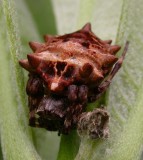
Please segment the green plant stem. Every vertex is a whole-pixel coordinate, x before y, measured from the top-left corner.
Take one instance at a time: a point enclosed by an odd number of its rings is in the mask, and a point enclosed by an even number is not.
[[[66,135],[62,135],[61,139],[60,148],[57,160],[73,160],[75,157],[78,151],[79,143],[79,141],[80,143],[79,138],[76,132],[77,131],[72,131],[68,136]]]

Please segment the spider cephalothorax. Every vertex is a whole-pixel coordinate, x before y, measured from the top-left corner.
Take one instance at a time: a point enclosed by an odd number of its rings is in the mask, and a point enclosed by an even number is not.
[[[26,89],[28,96],[30,115],[29,122],[31,126],[42,127],[52,131],[59,131],[59,133],[67,134],[72,129],[76,127],[78,122],[79,116],[86,108],[87,102],[91,102],[96,100],[108,87],[113,77],[118,70],[121,66],[124,57],[126,52],[126,47],[122,56],[119,60],[115,55],[120,48],[120,46],[116,45],[111,45],[111,40],[104,41],[100,39],[91,31],[91,26],[89,22],[80,30],[70,34],[66,34],[62,36],[45,36],[45,43],[30,42],[29,44],[34,53],[27,55],[28,60],[23,60],[19,61],[21,66],[26,69],[29,73],[29,78]]]

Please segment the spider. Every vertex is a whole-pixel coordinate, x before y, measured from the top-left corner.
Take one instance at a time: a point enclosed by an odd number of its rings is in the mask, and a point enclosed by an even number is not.
[[[96,101],[106,90],[109,86],[113,78],[120,68],[123,62],[128,46],[129,42],[126,42],[124,50],[121,57],[117,58],[115,55],[120,49],[121,47],[117,45],[111,45],[111,40],[104,41],[99,38],[92,32],[90,23],[87,23],[83,28],[77,31],[72,33],[59,36],[54,36],[48,35],[44,36],[45,43],[30,42],[29,44],[34,53],[27,55],[28,60],[20,60],[19,62],[21,66],[29,72],[29,77],[26,88],[26,92],[28,96],[29,114],[29,125],[33,127],[39,127],[44,128],[50,131],[58,131],[59,134],[69,134],[71,130],[76,128],[81,114],[86,111],[87,103]]]

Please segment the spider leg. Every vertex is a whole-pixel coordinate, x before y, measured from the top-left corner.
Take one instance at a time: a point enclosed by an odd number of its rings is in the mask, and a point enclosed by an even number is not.
[[[87,103],[88,91],[88,87],[85,85],[81,85],[79,88],[78,96],[78,100],[84,104],[85,103]]]
[[[98,99],[101,95],[102,94],[104,93],[109,86],[113,78],[118,71],[121,67],[126,54],[128,49],[129,44],[128,40],[125,45],[124,50],[122,54],[122,55],[115,64],[113,68],[109,74],[106,80],[102,82],[98,88],[99,93],[96,95],[96,99]]]
[[[70,85],[68,88],[68,94],[67,92],[68,100],[71,102],[73,102],[77,100],[78,89],[77,85]]]
[[[39,104],[42,99],[44,94],[44,90],[42,82],[38,76],[34,74],[33,76],[33,74],[29,74],[29,79],[27,83],[26,90],[26,91],[28,95],[28,104],[30,112],[29,115],[29,125],[33,127],[38,127],[38,122],[36,117],[35,116],[36,110]]]
[[[71,129],[75,128],[77,126],[78,118],[79,120],[79,115],[84,111],[85,105],[74,103],[76,104],[72,104],[67,108],[66,113],[66,118],[65,116],[64,124],[62,132],[63,134],[67,134],[69,133]]]
[[[78,87],[78,91],[77,88],[77,86],[73,85],[70,86],[72,87],[69,87],[70,92],[69,93],[68,98],[70,98],[69,107],[68,107],[66,111],[63,132],[64,134],[68,134],[70,130],[76,126],[77,126],[77,121],[78,123],[79,116],[84,110],[86,106],[87,100],[88,91],[88,87],[86,85],[82,85]],[[73,98],[73,97],[75,97],[77,98]],[[75,101],[70,101],[73,100]],[[71,98],[70,97],[72,97],[72,98]]]

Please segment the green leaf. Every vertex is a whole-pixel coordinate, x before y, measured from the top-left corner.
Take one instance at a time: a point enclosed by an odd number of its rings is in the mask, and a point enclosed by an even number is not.
[[[38,152],[41,157],[42,160],[48,160],[46,159],[55,160],[57,157],[59,147],[60,139],[60,138],[57,133],[58,132],[50,132],[44,129],[36,128],[33,129],[33,134],[34,144],[36,147],[37,152]]]
[[[62,34],[69,33],[73,31],[75,31],[77,20],[78,12],[79,8],[78,4],[79,6],[79,0],[57,0],[59,1],[55,0],[52,0],[52,2],[55,14],[55,18],[57,23],[57,28],[58,34]]]
[[[19,67],[18,60],[19,55],[20,51],[20,46],[19,41],[20,43],[19,37],[16,31],[16,25],[14,21],[14,9],[11,4],[11,3],[6,0],[4,0],[2,1],[2,5],[4,13],[4,14],[6,21],[7,30],[8,38],[9,47],[12,61],[13,69],[13,74],[15,78],[15,86],[17,98],[18,102],[22,109],[24,109],[25,104],[25,96],[23,90],[24,92],[24,77],[21,68]],[[25,116],[22,116],[23,120],[23,124],[26,121]],[[23,115],[25,111],[23,110]]]
[[[91,21],[92,20],[92,16],[94,13],[95,6],[96,0],[80,0],[79,2],[79,6],[78,10],[79,9],[77,21],[77,26],[80,27],[81,27],[86,24],[86,23]]]
[[[85,159],[96,160],[116,160],[136,160],[140,159],[142,148],[143,139],[142,132],[143,113],[142,104],[143,87],[142,83],[143,76],[142,72],[143,68],[143,64],[142,63],[143,59],[142,52],[143,48],[143,44],[142,40],[143,34],[142,28],[143,24],[142,18],[143,12],[143,1],[128,0],[124,0],[122,5],[121,16],[119,23],[119,27],[116,39],[117,43],[123,46],[128,39],[130,42],[129,49],[125,60],[122,68],[113,81],[111,85],[108,97],[107,96],[108,109],[111,116],[110,121],[110,138],[107,140],[99,140],[95,141],[84,138],[81,141],[79,152],[76,159],[81,160]],[[111,7],[109,12],[105,12],[109,15],[111,11],[114,13]],[[108,19],[104,19],[104,23],[108,23]],[[112,8],[118,8],[117,4]]]
[[[47,34],[53,34],[55,35],[57,33],[55,17],[53,9],[53,6],[51,0],[43,0],[39,1],[31,0],[25,0],[26,3],[32,15],[34,21],[41,36]]]
[[[0,26],[4,26],[0,31],[0,55],[1,53],[0,60],[0,100],[1,104],[0,109],[0,132],[2,147],[3,155],[4,159],[18,159],[22,160],[23,159],[36,160],[40,159],[33,145],[31,136],[31,132],[27,124],[28,123],[27,118],[27,114],[24,91],[24,78],[21,70],[18,64],[18,62],[20,51],[20,44],[19,35],[17,31],[16,20],[15,21],[16,15],[14,6],[13,1],[2,0],[0,7]],[[2,8],[3,10],[5,12],[2,12]]]
[[[80,2],[78,15],[77,24],[78,28],[80,28],[88,22],[91,22],[92,26],[92,29],[95,34],[102,39],[112,39],[114,44],[115,41],[118,28],[120,17],[122,6],[123,0],[119,1],[115,0],[111,0],[110,2],[105,0],[89,0],[91,1],[86,0],[82,1],[82,0]],[[88,8],[85,8],[86,7]]]

